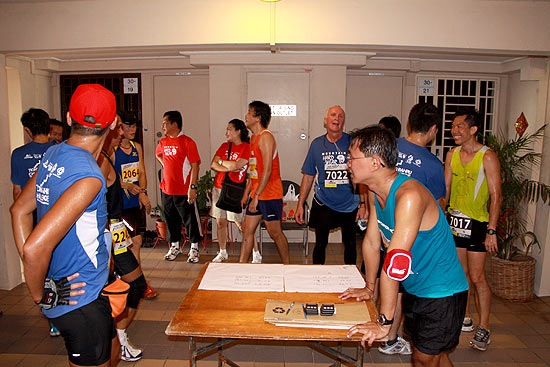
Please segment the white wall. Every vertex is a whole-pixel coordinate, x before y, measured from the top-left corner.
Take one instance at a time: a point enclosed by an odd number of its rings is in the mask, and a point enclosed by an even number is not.
[[[0,35],[0,51],[158,46],[197,44],[270,44],[270,9],[276,7],[275,42],[282,44],[301,44],[396,46],[404,48],[454,48],[486,50],[520,50],[526,52],[547,52],[550,48],[550,22],[550,3],[546,1],[436,0],[411,1],[407,0],[344,0],[340,1],[298,0],[281,1],[274,5],[255,0],[158,0],[154,1],[136,0],[85,0],[75,1],[4,2],[0,4]]]

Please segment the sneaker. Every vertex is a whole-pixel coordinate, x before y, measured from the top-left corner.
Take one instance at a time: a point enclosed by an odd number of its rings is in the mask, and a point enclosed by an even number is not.
[[[131,362],[140,360],[142,357],[142,352],[140,349],[136,349],[131,346],[128,341],[128,345],[121,345],[121,360]]]
[[[217,256],[211,260],[213,261],[211,262],[222,262],[228,259],[228,255],[226,251],[218,251]]]
[[[253,258],[252,263],[262,263],[262,256],[260,252],[258,251],[254,251],[253,249]]]
[[[148,282],[147,283],[147,287],[143,294],[143,298],[147,300],[151,300],[157,297],[157,292],[153,289],[150,286]]]
[[[181,254],[181,251],[179,247],[175,246],[171,246],[166,254],[165,253],[164,259],[168,261],[172,261],[176,259],[177,256]]]
[[[470,342],[470,346],[474,348],[482,351],[486,351],[488,343],[489,345],[490,343],[490,331],[480,326],[478,326],[474,337]]]
[[[52,322],[49,322],[50,328],[50,329],[49,333],[51,337],[56,337],[60,336],[60,331],[54,326]]]
[[[396,354],[408,355],[412,354],[411,346],[406,340],[399,336],[397,336],[397,341],[390,345],[386,342],[378,347],[379,352],[389,355]]]
[[[121,359],[129,362],[136,361],[142,358],[142,350],[136,348],[131,344],[129,339],[125,331],[121,329],[117,329],[117,332],[121,346]]]
[[[199,253],[198,249],[192,248],[189,251],[187,262],[192,263],[198,263],[199,259]]]
[[[468,317],[469,318],[464,318],[461,331],[462,330],[464,332],[471,332],[474,330],[473,321]]]

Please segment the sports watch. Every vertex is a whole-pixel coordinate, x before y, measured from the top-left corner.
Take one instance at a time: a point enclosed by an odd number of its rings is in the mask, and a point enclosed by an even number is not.
[[[377,318],[377,323],[381,326],[383,326],[392,325],[394,320],[392,320],[394,319],[388,320],[384,314],[379,314],[379,315]]]
[[[494,229],[487,229],[487,234],[491,235],[495,235],[496,234],[496,230]]]
[[[191,189],[195,189],[196,191],[197,187],[195,184],[191,184],[190,187]]]

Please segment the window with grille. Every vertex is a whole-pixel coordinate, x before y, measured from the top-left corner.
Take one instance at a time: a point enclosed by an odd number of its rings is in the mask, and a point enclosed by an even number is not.
[[[102,85],[114,94],[116,99],[117,111],[124,111],[138,120],[136,132],[136,136],[134,140],[143,145],[143,129],[141,119],[141,74],[137,73],[126,73],[122,74],[94,74],[60,75],[60,95],[62,118],[66,123],[66,114],[69,109],[70,100],[73,93],[80,84],[95,83]],[[130,78],[137,79],[137,90],[132,93],[128,93],[124,89],[124,78]]]
[[[443,161],[447,153],[455,144],[451,134],[452,117],[459,107],[472,107],[479,111],[483,122],[481,127],[480,136],[484,136],[489,133],[493,133],[495,127],[496,115],[497,79],[474,79],[470,78],[466,79],[426,77],[422,76],[419,80],[418,96],[417,101],[420,103],[431,103],[437,106],[441,114],[442,122],[435,140],[432,146],[432,152],[436,155]],[[429,85],[429,88],[422,88],[423,83]]]

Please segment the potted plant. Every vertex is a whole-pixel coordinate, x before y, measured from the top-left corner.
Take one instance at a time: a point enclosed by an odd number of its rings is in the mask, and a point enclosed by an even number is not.
[[[199,212],[201,216],[208,213],[208,209],[211,205],[210,200],[211,202],[211,193],[214,183],[214,177],[212,177],[210,169],[204,173],[204,175],[199,178],[197,182],[197,197],[196,201],[198,206]]]
[[[166,220],[164,212],[162,207],[159,203],[155,208],[157,218],[155,223],[156,225],[157,234],[158,238],[166,239],[167,229]]]
[[[493,256],[489,257],[487,277],[492,290],[495,295],[506,299],[518,301],[527,301],[533,298],[534,281],[536,260],[528,254],[534,246],[541,247],[534,232],[526,231],[527,221],[521,204],[530,201],[537,201],[540,197],[546,202],[550,192],[550,188],[542,183],[528,179],[531,168],[539,164],[541,155],[533,150],[533,145],[535,141],[543,137],[546,124],[532,133],[524,136],[518,133],[514,139],[507,139],[490,135],[486,139],[486,143],[497,155],[500,162],[502,197],[501,211],[497,227],[498,252]],[[517,246],[522,245],[522,252]]]

